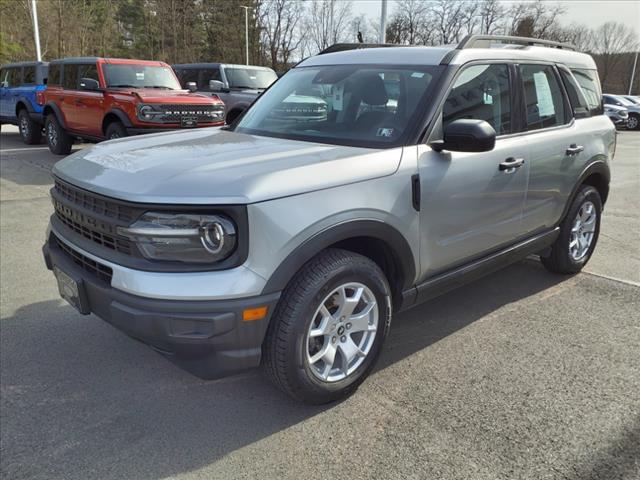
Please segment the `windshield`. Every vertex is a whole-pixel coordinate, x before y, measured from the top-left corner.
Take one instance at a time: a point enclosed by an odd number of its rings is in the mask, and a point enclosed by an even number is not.
[[[438,66],[416,67],[337,65],[333,66],[301,67],[289,71],[249,109],[236,127],[235,131],[253,134],[336,144],[370,147],[386,147],[400,144],[409,126],[415,124],[420,113],[417,106],[426,104],[431,89],[442,68]]]
[[[226,67],[225,72],[230,88],[266,89],[278,78],[274,71],[270,70],[260,69],[240,68]]]
[[[103,64],[103,70],[105,75],[105,79],[108,87],[156,88],[161,89],[180,90],[181,88],[171,68],[163,66],[123,64]]]

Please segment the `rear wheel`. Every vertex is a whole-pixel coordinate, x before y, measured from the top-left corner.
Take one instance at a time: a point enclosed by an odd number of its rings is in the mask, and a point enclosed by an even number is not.
[[[295,399],[308,403],[319,404],[335,401],[352,393],[368,375],[377,359],[391,322],[391,297],[386,278],[378,266],[367,257],[344,250],[331,249],[323,252],[306,264],[285,289],[271,321],[263,347],[263,363],[269,377],[277,387]]]
[[[543,264],[548,270],[556,273],[571,274],[579,272],[586,264],[594,251],[598,238],[600,225],[602,206],[601,196],[593,186],[585,185],[580,189],[560,227],[560,234],[552,246],[549,256],[540,258]]]
[[[73,143],[73,137],[70,136],[60,124],[55,114],[50,114],[46,117],[45,124],[45,131],[48,147],[52,153],[60,155],[65,155],[70,154]]]
[[[27,110],[23,109],[18,113],[18,124],[21,137],[24,143],[28,145],[39,144],[42,139],[42,127],[32,119]]]
[[[108,125],[105,134],[106,139],[108,140],[126,137],[127,136],[127,132],[123,124],[118,121],[114,121]]]
[[[627,123],[627,128],[631,130],[636,130],[640,129],[640,118],[637,114],[633,114],[629,116]]]

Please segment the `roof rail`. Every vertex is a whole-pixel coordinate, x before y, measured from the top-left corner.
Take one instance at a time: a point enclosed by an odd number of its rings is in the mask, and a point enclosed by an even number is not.
[[[389,47],[400,47],[408,45],[386,44],[377,44],[355,43],[337,43],[326,48],[317,54],[319,55],[338,52],[351,50],[362,49],[374,48]]]
[[[455,47],[459,50],[471,48],[490,48],[492,43],[498,43],[529,46],[543,46],[553,48],[569,50],[575,51],[576,49],[573,45],[549,40],[514,36],[492,35],[468,35]]]

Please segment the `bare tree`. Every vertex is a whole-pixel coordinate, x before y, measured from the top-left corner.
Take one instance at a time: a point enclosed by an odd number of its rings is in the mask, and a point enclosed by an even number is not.
[[[303,12],[301,4],[296,0],[267,0],[260,6],[261,10],[260,15],[268,60],[274,70],[278,70],[282,66],[286,67],[290,59],[293,52],[300,46],[301,38],[298,29],[301,22]]]
[[[387,36],[392,43],[407,44],[412,45],[418,43],[423,36],[422,31],[427,25],[427,14],[429,4],[421,0],[398,0],[394,14],[389,22]]]
[[[433,21],[432,27],[434,31],[434,43],[447,44],[457,42],[466,34],[471,33],[475,27],[476,15],[478,5],[475,1],[459,0],[436,0],[429,4],[429,8],[428,15]]]
[[[559,4],[553,4],[540,0],[533,2],[528,2],[515,4],[511,6],[507,13],[510,20],[508,31],[510,35],[514,35],[546,39],[550,36],[554,29],[557,25],[558,19],[565,11],[564,7]]]
[[[479,29],[481,34],[496,34],[503,29],[502,23],[505,13],[505,9],[503,4],[497,0],[483,0],[479,6]]]
[[[593,52],[599,55],[597,59],[599,64],[600,78],[603,84],[606,82],[608,76],[616,69],[622,58],[624,52],[629,52],[634,51],[639,48],[638,38],[635,32],[629,27],[624,24],[617,22],[606,22],[594,31]]]
[[[333,44],[343,41],[347,35],[352,16],[351,11],[351,2],[340,0],[313,0],[308,11],[307,20],[305,27],[305,31],[316,51],[320,51]]]

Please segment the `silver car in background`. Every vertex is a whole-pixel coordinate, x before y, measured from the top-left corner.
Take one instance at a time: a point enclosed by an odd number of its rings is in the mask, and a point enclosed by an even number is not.
[[[627,128],[630,130],[640,130],[640,105],[633,102],[621,95],[605,94],[603,96],[603,101],[605,105],[611,105],[625,108],[628,112]]]
[[[625,107],[604,103],[604,112],[614,124],[618,129],[627,128],[627,123],[629,119],[629,112]]]

